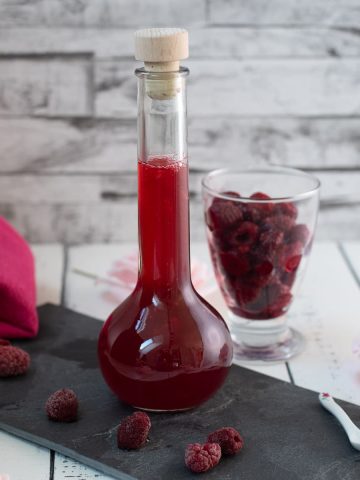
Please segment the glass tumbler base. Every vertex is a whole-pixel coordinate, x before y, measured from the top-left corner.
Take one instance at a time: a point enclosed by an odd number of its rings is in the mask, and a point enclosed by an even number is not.
[[[243,363],[262,365],[272,363],[279,363],[287,360],[303,351],[305,344],[305,340],[301,333],[293,329],[288,327],[286,315],[270,320],[251,320],[236,316],[230,312],[229,319],[229,325],[234,347],[234,359]]]
[[[285,337],[277,342],[266,346],[250,346],[243,342],[232,334],[234,349],[234,359],[239,362],[246,364],[259,365],[281,363],[297,355],[303,351],[305,346],[305,340],[302,334],[296,330],[288,327]]]

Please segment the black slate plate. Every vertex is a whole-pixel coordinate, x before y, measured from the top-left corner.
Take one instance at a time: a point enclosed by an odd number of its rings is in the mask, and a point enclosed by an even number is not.
[[[201,479],[288,480],[331,480],[360,478],[360,454],[352,449],[336,420],[319,405],[316,393],[234,366],[225,385],[216,396],[200,408],[186,413],[172,414],[151,414],[152,426],[150,442],[141,450],[131,452],[118,450],[116,446],[116,427],[122,417],[133,410],[118,401],[110,392],[104,383],[97,367],[96,342],[101,325],[99,321],[57,306],[45,305],[39,309],[41,328],[37,340],[16,342],[32,355],[32,367],[27,376],[0,380],[0,428],[78,460],[118,479],[161,480],[178,480],[195,478],[183,464],[184,448],[189,442],[204,442],[208,433],[222,426],[237,426],[245,438],[246,445],[242,453],[232,458],[225,459],[212,471],[201,475]],[[58,424],[49,421],[44,413],[44,403],[50,393],[62,387],[72,387],[78,394],[81,404],[80,421],[70,424]],[[341,402],[355,421],[360,422],[360,407]]]

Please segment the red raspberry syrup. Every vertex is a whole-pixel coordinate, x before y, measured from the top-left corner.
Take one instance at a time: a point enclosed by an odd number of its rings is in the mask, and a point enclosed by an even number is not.
[[[274,203],[270,196],[262,192],[254,192],[250,198],[259,202],[241,202],[241,195],[235,192],[224,192],[229,198],[215,197],[207,210],[205,218],[208,228],[208,235],[211,255],[217,279],[229,309],[236,315],[251,320],[271,320],[284,314],[290,306],[293,297],[292,289],[302,258],[311,242],[311,235],[307,225],[297,222],[298,207],[292,202]]]
[[[193,288],[190,276],[189,244],[188,181],[188,167],[186,162],[176,161],[169,157],[151,158],[146,162],[138,161],[139,236],[140,260],[138,281],[134,291],[110,316],[102,329],[99,339],[99,359],[103,375],[108,384],[120,399],[138,408],[150,410],[168,411],[188,409],[196,406],[205,401],[223,384],[232,360],[232,345],[230,335],[223,319]]]

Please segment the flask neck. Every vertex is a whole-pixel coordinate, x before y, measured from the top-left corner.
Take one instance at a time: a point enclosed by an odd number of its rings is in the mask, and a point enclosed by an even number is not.
[[[138,101],[138,168],[139,246],[140,250],[139,281],[143,283],[146,289],[150,289],[159,296],[168,296],[191,283],[190,274],[189,231],[189,204],[188,181],[185,77],[188,70],[168,73],[146,72],[142,69],[136,72],[139,78]]]
[[[159,72],[147,71],[143,68],[135,70],[138,78],[138,158],[145,163],[149,157],[157,157],[162,156],[171,157],[175,160],[187,161],[187,123],[186,100],[186,78],[189,72],[187,68],[181,67],[178,71],[170,72]]]

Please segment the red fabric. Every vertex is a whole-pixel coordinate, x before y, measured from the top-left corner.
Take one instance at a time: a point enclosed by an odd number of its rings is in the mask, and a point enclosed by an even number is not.
[[[35,272],[33,255],[27,243],[4,219],[0,217],[0,338],[24,338],[33,337],[37,334],[39,325],[36,306]]]

